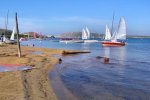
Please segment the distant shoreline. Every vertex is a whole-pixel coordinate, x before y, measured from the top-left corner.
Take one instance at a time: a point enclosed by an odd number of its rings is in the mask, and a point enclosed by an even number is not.
[[[127,36],[127,38],[150,38],[150,36]]]

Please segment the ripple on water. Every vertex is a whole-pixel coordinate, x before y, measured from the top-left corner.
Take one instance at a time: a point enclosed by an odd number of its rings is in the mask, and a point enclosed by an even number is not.
[[[144,100],[148,100],[149,97],[150,99],[150,81],[149,74],[150,76],[149,69],[149,64],[141,62],[135,62],[123,61],[111,59],[109,64],[104,64],[102,59],[98,60],[94,58],[80,59],[74,59],[70,57],[67,59],[63,58],[63,62],[56,67],[58,73],[63,85],[74,95],[79,99],[77,100],[99,100],[100,98],[104,100],[110,100],[108,99],[115,100],[120,100],[124,99],[131,100],[139,100],[143,99]],[[54,81],[55,85],[57,82],[55,83]]]

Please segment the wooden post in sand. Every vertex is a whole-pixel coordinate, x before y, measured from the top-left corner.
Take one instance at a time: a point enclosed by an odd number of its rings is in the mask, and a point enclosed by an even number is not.
[[[17,38],[18,50],[18,57],[21,57],[21,49],[19,39],[19,32],[18,25],[17,12],[16,13],[16,26],[17,34]]]

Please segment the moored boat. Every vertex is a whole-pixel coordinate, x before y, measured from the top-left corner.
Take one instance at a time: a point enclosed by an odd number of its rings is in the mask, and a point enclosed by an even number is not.
[[[88,43],[99,42],[98,40],[84,40],[84,43]]]
[[[110,39],[102,41],[101,40],[102,46],[125,46],[126,45],[125,40],[126,42],[126,25],[125,21],[123,17],[121,17],[118,28],[118,30],[116,33],[115,31],[113,35]]]
[[[62,39],[58,42],[69,43],[83,43],[85,41],[82,40],[69,38],[66,38]]]
[[[127,44],[124,42],[117,42],[107,41],[103,41],[101,42],[103,46],[125,46]]]
[[[90,37],[90,32],[88,28],[87,27],[84,29],[82,29],[82,40],[85,44],[86,43],[99,42],[98,40],[91,40]]]
[[[22,41],[27,41],[29,39],[25,38],[21,38],[19,39],[20,43]]]

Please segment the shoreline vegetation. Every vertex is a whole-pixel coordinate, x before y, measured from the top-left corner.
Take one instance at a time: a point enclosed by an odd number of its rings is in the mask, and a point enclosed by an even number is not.
[[[127,38],[150,38],[150,36],[127,36]]]
[[[42,35],[42,38],[53,38],[57,37],[62,38],[81,38],[82,34],[82,32],[71,32],[67,33],[60,33],[60,36],[49,35],[51,36]],[[21,33],[20,34],[19,33],[20,37],[24,38],[28,38],[29,35],[31,37],[29,38],[34,38],[34,33],[38,34],[37,35],[37,38],[41,37],[39,36],[41,35],[35,32],[24,32],[26,33]],[[127,35],[127,38],[150,38],[150,36],[149,35],[145,36],[147,35]],[[0,29],[0,35],[4,34],[5,30],[6,32],[6,37],[9,38],[10,38],[12,31],[13,30],[10,30]],[[105,34],[99,33],[91,33],[91,37],[94,38],[103,38]],[[15,36],[16,38],[16,33]]]
[[[11,45],[3,44],[5,45],[0,45],[0,65],[4,65],[11,64],[17,65],[32,66],[32,69],[28,70],[20,71],[4,72],[0,72],[0,100],[57,100],[57,97],[52,88],[51,84],[51,80],[49,80],[48,76],[48,72],[52,70],[57,63],[59,63],[60,59],[53,56],[56,55],[62,55],[84,53],[91,53],[88,51],[68,50],[58,49],[43,48],[33,47],[21,46],[22,54],[21,58],[20,59],[17,55],[17,45]],[[43,52],[40,54],[34,54],[34,52]]]

